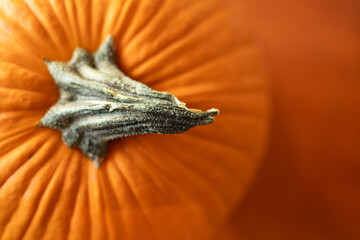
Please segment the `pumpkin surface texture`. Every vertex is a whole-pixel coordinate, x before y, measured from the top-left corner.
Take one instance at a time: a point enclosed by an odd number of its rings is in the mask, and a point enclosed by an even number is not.
[[[267,86],[256,45],[252,38],[241,6],[237,0],[177,1],[148,0],[144,1],[67,1],[57,0],[17,1],[0,1],[0,239],[211,239],[228,217],[242,198],[254,175],[259,164],[266,140],[269,110]],[[143,83],[156,90],[169,92],[192,108],[205,110],[215,106],[222,112],[211,125],[198,127],[178,135],[141,135],[111,141],[106,158],[99,169],[95,168],[79,149],[67,147],[62,141],[60,131],[37,126],[47,111],[59,98],[58,89],[43,60],[68,62],[75,48],[80,46],[92,54],[109,35],[114,37],[118,67],[128,76]]]

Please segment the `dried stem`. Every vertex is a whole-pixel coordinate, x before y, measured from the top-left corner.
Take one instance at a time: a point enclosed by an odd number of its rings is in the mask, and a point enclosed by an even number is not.
[[[100,162],[104,159],[107,149],[107,141],[114,139],[134,135],[153,133],[166,134],[172,134],[181,133],[195,126],[209,124],[215,121],[213,117],[220,112],[216,109],[211,109],[203,112],[189,109],[175,97],[169,93],[156,91],[137,81],[133,80],[126,76],[117,68],[113,43],[113,39],[110,35],[93,55],[81,48],[77,48],[74,52],[72,58],[69,62],[53,62],[45,59],[45,62],[59,89],[60,97],[57,103],[50,108],[39,124],[39,125],[61,130],[63,140],[69,147],[79,147],[87,157],[93,161],[96,167],[100,167]]]

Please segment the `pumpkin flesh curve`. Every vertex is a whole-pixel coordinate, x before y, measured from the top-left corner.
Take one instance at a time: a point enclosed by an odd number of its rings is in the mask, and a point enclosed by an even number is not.
[[[360,2],[356,0],[344,1],[340,0],[324,1],[296,1],[268,0],[252,1],[245,1],[255,35],[264,48],[264,58],[268,66],[273,108],[272,113],[273,118],[269,140],[268,152],[254,184],[234,215],[231,224],[219,236],[223,239],[246,239],[259,240],[268,239],[287,240],[320,239],[333,240],[346,239],[351,240],[360,239],[360,107]],[[224,238],[225,233],[232,232],[232,237]]]
[[[9,1],[0,2],[0,208],[0,239],[170,239],[208,239],[224,222],[243,195],[257,169],[265,143],[268,118],[268,104],[267,87],[260,62],[257,47],[250,35],[242,9],[238,1],[209,0],[206,4],[196,1],[59,1]],[[119,68],[129,76],[146,84],[155,90],[168,92],[176,96],[190,107],[200,109],[219,108],[222,112],[214,124],[193,129],[181,135],[147,135],[130,137],[110,142],[108,154],[101,168],[96,170],[88,159],[77,149],[69,148],[62,143],[60,133],[55,130],[35,127],[46,112],[59,99],[58,90],[43,62],[43,58],[58,61],[68,61],[74,49],[79,46],[91,52],[95,51],[108,34],[114,36]]]

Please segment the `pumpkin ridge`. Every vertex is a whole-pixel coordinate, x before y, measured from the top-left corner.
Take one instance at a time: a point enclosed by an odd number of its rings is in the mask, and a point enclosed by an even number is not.
[[[188,26],[182,31],[173,36],[174,40],[162,45],[162,46],[156,49],[159,51],[152,52],[146,55],[148,56],[144,58],[140,61],[134,66],[129,66],[128,71],[131,72],[135,72],[139,71],[139,67],[141,69],[145,68],[145,69],[149,66],[145,66],[150,63],[150,59],[155,62],[157,58],[161,58],[163,53],[164,54],[168,54],[167,51],[172,51],[173,47],[174,48],[176,49],[178,45],[187,47],[185,46],[183,42],[185,41],[186,37],[190,36],[191,32],[192,33],[196,34],[196,29],[200,28],[203,24],[207,24],[210,19],[215,18],[219,15],[224,13],[218,9],[215,13],[211,14],[207,20],[206,21],[202,21],[199,23]],[[192,43],[199,44],[201,44],[200,43],[196,41],[192,41]],[[223,9],[224,12],[227,9]],[[207,37],[203,36],[201,37],[205,38]],[[183,37],[178,37],[181,36]]]
[[[121,225],[124,223],[124,219],[118,214],[112,214],[117,213],[121,211],[122,209],[120,204],[113,200],[110,199],[117,199],[120,197],[115,193],[117,192],[116,187],[112,183],[109,176],[109,162],[105,166],[105,170],[101,173],[100,180],[102,193],[100,194],[103,196],[110,196],[104,199],[105,206],[104,208],[106,225],[109,235],[109,239],[116,239],[117,236],[124,236],[124,229]],[[110,227],[112,222],[116,222],[119,226],[115,228]]]
[[[71,38],[69,37],[70,33],[69,34],[68,28],[64,27],[65,25],[66,27],[66,23],[64,24],[61,22],[64,20],[60,19],[59,14],[58,16],[59,11],[55,10],[54,3],[54,1],[49,1],[49,8],[51,11],[53,16],[55,16],[56,20],[59,24],[58,27],[60,27],[66,38],[67,42],[67,46],[72,46],[73,48]],[[62,11],[61,14],[67,15],[66,11]],[[62,4],[61,1],[59,1],[56,3],[57,5]],[[62,48],[63,47],[59,48],[62,49]]]
[[[202,187],[200,188],[204,190],[204,189],[208,190],[209,189],[213,189],[213,183],[206,177],[208,176],[200,176],[200,173],[197,172],[192,169],[189,164],[186,163],[182,158],[186,158],[185,156],[181,156],[183,157],[178,159],[178,161],[173,161],[173,164],[175,164],[178,171],[187,172],[183,175],[186,175],[187,178],[190,178],[194,180],[189,182],[197,182],[197,183],[201,182]],[[168,151],[165,147],[163,150],[163,153],[167,153],[166,154],[171,157],[167,157],[167,159],[169,159],[173,157],[173,152]],[[215,189],[213,190],[220,191],[221,191],[221,189]],[[176,144],[175,146],[178,147],[180,147]],[[189,197],[191,196],[190,194]]]
[[[51,221],[51,216],[53,215],[56,205],[51,203],[56,202],[60,197],[63,186],[65,179],[63,176],[66,171],[67,167],[65,166],[69,165],[69,162],[63,161],[57,164],[48,182],[47,186],[43,189],[42,194],[39,194],[40,198],[39,198],[35,207],[33,207],[34,211],[33,211],[31,216],[28,217],[28,225],[25,230],[19,237],[19,239],[25,238],[26,239],[32,238],[43,239],[43,236],[46,232],[49,221]],[[68,151],[67,154],[61,153],[66,158],[71,155]],[[41,226],[41,231],[37,230],[37,226]],[[59,154],[59,148],[54,154],[54,155]],[[42,211],[45,207],[46,211]],[[32,233],[32,231],[36,231],[36,233]]]
[[[34,157],[35,151],[36,153],[35,149],[38,150],[43,146],[48,138],[48,134],[38,135],[37,133],[37,142],[29,144],[30,145],[36,145],[30,149],[32,150],[28,150],[30,146],[26,146],[24,150],[21,150],[20,154],[23,158],[24,159],[20,161],[22,162],[14,161],[16,162],[9,161],[8,164],[12,164],[10,166],[5,169],[5,167],[2,162],[0,165],[2,168],[2,174],[0,180],[0,188],[4,185],[6,181],[20,169],[26,162],[30,160],[33,155]],[[15,153],[13,152],[18,152],[20,147],[16,148],[8,149],[8,151],[3,152],[2,151],[1,156],[4,162],[7,158],[9,154],[10,156]],[[25,138],[23,135],[21,140],[15,138],[16,142],[20,142],[21,141],[23,142],[34,139],[33,136],[35,132],[29,132],[32,130],[29,130],[28,135],[27,133]],[[0,142],[0,148],[1,146],[3,142]],[[40,137],[45,138],[40,140]],[[6,143],[4,144],[8,144],[10,143]]]
[[[13,132],[9,135],[7,135],[3,138],[0,138],[0,146],[7,143],[8,142],[12,142],[13,138],[22,137],[24,135],[31,134],[29,133],[34,131],[35,130],[31,127],[26,127],[25,129],[21,129],[15,132]],[[4,153],[2,150],[1,154]]]
[[[70,45],[72,49],[76,47],[78,45],[77,44],[73,39],[75,36],[73,32],[71,27],[71,23],[69,18],[67,9],[65,4],[64,1],[56,1],[56,5],[54,2],[54,1],[50,1],[48,2],[53,10],[52,10],[55,14],[57,13],[61,13],[61,15],[56,15],[59,20],[59,22],[62,27],[66,33],[68,39],[69,47]],[[62,14],[63,18],[59,18]],[[55,5],[58,8],[56,9],[55,10]],[[66,21],[65,23],[63,22]],[[61,4],[61,8],[60,6]]]
[[[24,6],[24,3],[18,0],[18,1],[15,0],[10,2],[12,6],[9,4],[7,4],[6,12],[5,10],[0,11],[0,22],[3,22],[5,20],[6,23],[11,23],[6,29],[12,29],[11,36],[15,35],[17,39],[22,39],[18,43],[22,45],[21,43],[26,43],[33,47],[24,46],[25,49],[29,49],[29,53],[30,52],[37,56],[41,56],[41,52],[45,51],[50,54],[55,46],[50,46],[46,44],[40,44],[40,41],[33,41],[32,34],[29,30],[26,25],[19,23],[24,19],[19,19],[19,16],[23,16],[24,13],[19,14],[14,12],[12,8],[16,8],[18,10],[24,8],[16,6],[22,3]],[[48,34],[41,24],[38,21],[36,26],[39,26],[43,29],[34,29],[39,33],[39,37],[44,34],[48,35]],[[11,14],[15,14],[17,21],[14,21],[10,18],[13,17]],[[6,33],[9,35],[8,30]],[[33,22],[34,18],[31,18]],[[31,12],[28,7],[29,12]],[[5,14],[10,14],[9,16]],[[12,30],[16,29],[16,31]]]
[[[118,156],[114,156],[114,160],[110,162],[109,160],[108,163],[105,164],[113,163],[115,170],[118,173],[119,179],[120,180],[123,182],[126,187],[126,188],[130,193],[131,199],[133,199],[134,200],[136,205],[140,210],[143,214],[141,214],[141,218],[145,223],[150,230],[150,223],[146,217],[145,216],[144,212],[142,212],[142,209],[140,204],[136,198],[136,197],[133,191],[132,190],[130,185],[127,179],[124,175],[122,168],[118,164],[119,160],[120,161],[124,159],[118,160],[117,159],[121,158]],[[125,155],[126,159],[129,159],[128,155]],[[124,216],[122,216],[122,219],[124,219]]]
[[[10,178],[14,178],[18,180],[16,175],[20,175],[20,178],[26,179],[26,181],[22,180],[21,189],[17,190],[16,194],[21,194],[22,197],[15,199],[12,203],[11,207],[6,208],[7,213],[4,220],[4,215],[0,214],[0,220],[5,222],[4,224],[0,224],[0,240],[6,232],[7,227],[8,228],[9,224],[17,224],[10,220],[13,219],[20,206],[25,192],[27,191],[32,179],[33,179],[34,175],[38,174],[39,170],[36,171],[34,170],[31,172],[30,170],[32,176],[29,177],[29,171],[26,171],[29,168],[32,168],[27,166],[36,160],[32,159],[30,161],[25,161],[23,165],[19,168],[17,170],[11,177],[7,179],[3,185],[2,184],[0,195],[0,200],[5,192],[7,188],[6,184],[11,184],[7,182]],[[43,150],[50,146],[54,147],[57,141],[53,136],[52,141],[47,141],[39,150],[37,154],[32,158],[38,158],[44,162],[48,161],[40,155],[46,150]],[[39,169],[43,168],[45,166],[49,167],[49,164],[43,164],[39,163],[34,165],[40,165]],[[9,234],[16,233],[20,232],[13,232],[12,230],[8,230]],[[54,153],[47,151],[45,154],[50,155]],[[25,171],[28,174],[23,176]],[[24,183],[26,183],[26,187],[24,187]],[[15,209],[13,206],[16,204]],[[32,167],[33,169],[37,167]],[[1,200],[0,203],[4,201]]]
[[[221,52],[209,57],[204,61],[202,58],[200,61],[193,63],[195,64],[190,65],[186,68],[179,69],[178,71],[173,71],[167,75],[162,76],[151,79],[152,78],[144,78],[143,82],[150,85],[150,86],[154,87],[160,84],[167,84],[171,85],[172,82],[176,82],[176,78],[180,77],[184,77],[184,76],[193,74],[194,71],[200,71],[204,68],[208,68],[209,66],[213,65],[218,62],[222,62],[224,59],[222,58],[228,58],[229,56],[230,55],[235,54],[239,54],[236,52],[241,50],[238,48],[235,49],[227,48],[227,50]],[[184,82],[181,84],[185,85],[189,83],[188,82]],[[246,44],[243,48],[248,47]],[[199,82],[200,85],[203,82]]]
[[[119,16],[117,22],[116,20],[115,26],[113,31],[113,35],[122,36],[126,35],[126,31],[128,30],[128,27],[131,23],[135,14],[136,10],[136,6],[138,3],[138,1],[123,1],[121,8],[121,10],[118,16]],[[135,10],[131,11],[131,10],[134,4],[135,6]],[[121,44],[119,44],[119,48],[124,46]]]
[[[77,28],[77,18],[76,14],[77,14],[75,7],[73,6],[71,6],[77,2],[74,1],[63,1],[66,15],[68,20],[69,25],[68,26],[71,32],[71,35],[73,39],[73,48],[75,48],[77,46],[81,45],[79,33],[80,32]],[[73,17],[70,16],[72,15]]]
[[[101,173],[97,172],[98,171],[93,168],[87,170],[91,172],[87,177],[87,183],[88,189],[87,193],[88,203],[88,209],[90,218],[93,222],[95,219],[95,224],[92,224],[92,228],[90,230],[90,235],[92,239],[102,239],[100,238],[108,239],[108,233],[106,221],[105,217],[106,213],[105,204],[102,195],[102,191],[101,187],[100,178]]]
[[[36,19],[37,24],[42,27],[48,38],[54,47],[53,49],[63,49],[64,47],[64,42],[60,42],[56,40],[59,38],[53,37],[53,36],[52,32],[48,29],[47,24],[40,18],[35,9],[37,9],[37,7],[32,4],[30,6],[30,3],[26,0],[22,0],[22,1],[31,14],[35,17],[33,18]],[[58,51],[56,52],[61,54],[61,57],[59,58],[66,58],[66,52],[62,51]],[[35,5],[36,5],[35,1],[31,3],[35,3]]]
[[[73,176],[80,175],[82,170],[82,163],[80,154],[74,154],[70,151],[67,165],[64,166],[66,173],[62,175],[64,175],[64,180],[61,186],[60,194],[58,199],[54,205],[54,210],[50,217],[44,218],[47,219],[47,233],[51,233],[49,237],[45,236],[44,239],[50,239],[53,234],[57,234],[57,232],[62,232],[66,236],[70,229],[71,219],[79,192],[80,187],[82,182],[82,178],[77,178]],[[66,221],[61,221],[65,217],[70,220]],[[57,215],[59,219],[55,218]],[[67,209],[64,212],[63,209]],[[65,237],[64,240],[65,239],[69,239]]]
[[[143,23],[140,27],[138,27],[136,31],[125,41],[123,45],[126,46],[135,39],[138,35],[140,33],[154,20],[155,16],[156,16],[160,13],[162,8],[164,5],[164,0],[160,0],[158,5],[153,13],[149,18],[148,20]]]
[[[241,156],[247,158],[245,159],[250,159],[253,157],[248,153],[246,153],[243,149],[239,149],[239,147],[232,144],[227,143],[229,142],[225,142],[222,140],[217,140],[213,139],[209,136],[203,136],[198,134],[200,133],[188,132],[190,133],[186,134],[186,137],[200,139],[205,142],[206,142],[210,145],[216,144],[218,147],[219,145],[226,149],[239,153]]]
[[[128,175],[124,173],[128,171],[123,171],[122,168],[117,165],[117,161],[114,161],[115,165],[120,173],[124,182],[133,198],[136,203],[139,207],[138,209],[139,209],[143,216],[143,219],[149,227],[150,232],[151,230],[152,236],[156,236],[155,232],[153,230],[153,225],[151,224],[151,220],[148,218],[145,210],[146,208],[137,193],[133,190],[136,189],[136,184],[135,186],[131,184],[131,181],[129,180],[129,176],[126,176]],[[127,154],[126,156],[129,161],[130,159],[130,162],[134,161],[134,160],[131,155],[129,155]]]
[[[98,47],[110,33],[110,35],[118,36],[116,33],[116,29],[118,29],[112,25],[117,25],[118,22],[123,14],[125,1],[117,1],[120,2],[120,3],[116,5],[118,12],[108,7],[108,8],[104,16],[106,16],[106,18],[104,18],[102,24],[101,36],[98,40],[97,45]],[[117,13],[116,15],[117,17],[113,16],[115,15],[115,11]],[[116,19],[116,22],[114,23],[115,20],[113,19]],[[108,10],[111,9],[111,11]],[[118,6],[119,4],[119,8]]]
[[[90,218],[89,202],[89,198],[88,189],[90,185],[88,185],[88,164],[81,164],[79,172],[83,173],[80,178],[79,183],[79,188],[76,193],[76,197],[74,201],[75,202],[74,207],[71,213],[69,224],[69,231],[65,239],[77,239],[81,238],[87,239],[91,239],[91,231],[93,223]],[[82,156],[80,152],[77,153],[79,163],[87,163],[88,161]],[[80,234],[80,236],[71,236],[75,233],[76,234]],[[81,221],[81,224],[78,222]]]

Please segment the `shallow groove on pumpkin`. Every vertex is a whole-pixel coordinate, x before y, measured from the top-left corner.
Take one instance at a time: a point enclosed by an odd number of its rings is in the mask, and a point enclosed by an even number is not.
[[[73,1],[74,8],[76,12],[76,31],[79,35],[79,43],[78,41],[79,46],[82,46],[92,51],[95,49],[93,49],[95,41],[92,37],[92,32],[93,30],[91,26],[94,19],[93,15],[87,14],[92,12],[92,6],[94,1]],[[102,15],[101,15],[102,18],[107,17]],[[97,31],[97,35],[101,30],[100,28],[98,33]],[[83,37],[86,36],[85,38]]]
[[[132,212],[134,208],[141,210],[140,211],[140,219],[136,219],[138,223],[143,225],[142,228],[146,228],[146,230],[151,229],[151,226],[142,211],[142,209],[140,205],[136,200],[136,198],[134,194],[131,190],[129,184],[123,175],[122,167],[118,165],[121,161],[125,161],[129,159],[127,157],[123,157],[117,156],[120,154],[115,154],[113,161],[109,161],[105,164],[112,164],[113,167],[116,172],[116,175],[112,175],[116,180],[116,181],[119,185],[123,187],[122,189],[122,193],[126,192],[131,194],[129,194],[123,195],[119,194],[119,190],[116,191],[120,206],[120,210],[125,227],[126,225],[126,220],[125,209],[131,209]],[[135,201],[135,206],[133,206],[133,205]]]
[[[35,132],[35,131],[29,127],[25,127],[24,129],[22,128],[18,129],[10,134],[8,134],[1,139],[0,140],[0,153],[1,155],[5,154],[10,151],[14,149],[12,144],[14,144],[16,147],[16,143],[21,143],[22,140],[29,139],[29,137],[27,137]]]
[[[37,239],[42,239],[47,229],[48,224],[51,220],[51,216],[53,215],[54,209],[58,204],[58,202],[65,178],[64,179],[66,167],[70,162],[63,161],[56,164],[55,171],[52,173],[50,179],[46,182],[48,183],[43,192],[38,194],[40,197],[33,208],[33,214],[29,216],[28,224],[25,231],[19,237],[19,239],[24,238],[29,238],[34,237]],[[68,152],[64,154],[58,150],[53,155],[59,154],[63,155],[65,159],[71,154]],[[35,230],[39,228],[39,227],[40,225],[42,229],[41,233]]]
[[[244,48],[238,48],[232,49],[230,47],[220,53],[216,53],[216,54],[208,57],[205,61],[203,60],[199,61],[175,71],[173,71],[167,75],[152,77],[144,78],[143,81],[147,84],[151,85],[153,87],[157,86],[170,85],[178,80],[178,78],[186,78],[187,75],[192,75],[197,72],[201,72],[208,68],[216,68],[216,65],[224,60],[224,58],[227,58],[233,54],[238,54],[238,51],[240,51]],[[187,81],[181,82],[183,86],[189,83],[189,82],[195,80],[191,78]],[[199,78],[198,77],[197,82],[201,83],[206,79]],[[246,45],[243,47],[249,47]]]
[[[147,19],[143,22],[144,23],[136,28],[134,33],[132,33],[132,35],[126,39],[126,37],[125,35],[124,46],[126,46],[136,38],[147,26],[152,24],[152,21],[154,21],[155,17],[160,14],[161,10],[165,4],[164,0],[159,0],[155,8],[155,10],[153,10],[153,13],[149,15]],[[143,13],[141,12],[137,14],[139,15]],[[137,12],[139,12],[138,10]]]
[[[54,47],[54,49],[63,49],[65,44],[62,40],[64,40],[57,37],[52,37],[56,34],[53,34],[51,29],[55,29],[59,29],[58,26],[55,27],[51,25],[49,29],[48,25],[49,21],[45,21],[40,18],[39,15],[41,15],[41,9],[40,12],[36,5],[36,1],[31,1],[23,0],[23,1],[25,8],[27,8],[29,13],[31,13],[36,20],[38,25],[42,27],[48,38]],[[63,51],[56,51],[61,55],[58,57],[62,58],[66,57],[65,52]],[[63,32],[58,35],[63,36]]]
[[[48,134],[39,135],[35,141],[33,137],[35,132],[32,131],[31,134],[27,134],[26,137],[22,137],[20,141],[18,138],[13,139],[17,144],[23,143],[20,147],[9,149],[9,151],[1,153],[2,160],[0,164],[0,168],[2,173],[0,180],[0,189],[4,183],[13,175],[14,175],[16,171],[22,167],[22,165],[31,160],[31,158],[35,156],[36,152],[41,149],[41,148],[47,140],[49,136]],[[23,142],[30,140],[31,139],[34,141],[30,141],[25,145]],[[13,145],[8,142],[4,145]],[[2,148],[1,144],[0,142],[0,148]]]
[[[225,170],[228,172],[237,171],[236,167],[241,168],[241,165],[246,164],[251,161],[252,157],[250,152],[244,150],[238,147],[237,148],[231,145],[230,146],[225,143],[226,139],[212,139],[210,135],[209,137],[204,136],[200,136],[195,133],[189,133],[186,138],[193,139],[200,139],[201,143],[198,145],[204,149],[212,147],[220,148],[225,150],[228,152],[232,152],[232,157],[224,156],[217,156],[216,160],[212,161],[211,164],[215,165],[217,170],[221,171]],[[205,160],[211,153],[204,153],[202,158]],[[227,184],[231,185],[230,183]]]
[[[69,26],[69,27],[73,41],[73,44],[74,48],[78,46],[79,46],[80,42],[79,36],[79,32],[77,28],[77,15],[76,8],[73,6],[71,6],[77,2],[71,1],[64,1],[64,9],[67,9],[62,13],[66,13]]]
[[[90,221],[94,221],[92,225],[91,234],[92,238],[95,239],[108,238],[107,226],[106,221],[106,211],[104,202],[101,190],[101,186],[100,179],[101,173],[97,173],[97,169],[91,168],[93,169],[89,169],[89,175],[87,180],[88,192],[89,208],[88,210],[90,214]]]
[[[42,217],[42,221],[47,221],[47,225],[46,235],[44,235],[44,238],[51,238],[51,235],[61,231],[63,233],[68,231],[70,226],[70,221],[61,221],[64,219],[70,219],[75,203],[76,198],[78,194],[80,185],[81,178],[78,178],[79,170],[83,162],[77,161],[76,157],[74,160],[74,155],[76,155],[69,151],[69,156],[64,166],[64,171],[62,176],[65,176],[63,183],[59,187],[61,189],[58,200],[56,200],[56,204],[53,204],[54,206],[51,216]],[[54,199],[50,200],[55,203]],[[47,209],[46,212],[50,212]],[[63,210],[66,209],[66,211]]]
[[[20,60],[22,61],[17,61],[16,57],[9,55],[11,56],[0,56],[0,60],[5,63],[6,61],[6,64],[10,64],[34,74],[39,75],[41,75],[41,78],[46,78],[48,82],[51,82],[51,78],[50,78],[46,68],[43,64],[43,62],[39,59],[38,61],[38,56],[34,54],[34,59],[31,63],[28,59],[28,61],[23,61],[26,60],[25,57]],[[24,52],[28,53],[29,52],[25,50]]]
[[[182,50],[178,47],[188,47],[186,43],[191,44],[200,45],[202,41],[206,40],[206,36],[202,36],[198,41],[191,40],[193,41],[188,41],[188,38],[194,37],[190,34],[192,33],[196,35],[196,31],[200,28],[206,23],[207,26],[208,22],[222,14],[225,14],[220,10],[226,10],[219,8],[216,12],[209,15],[207,21],[201,21],[200,23],[189,26],[186,27],[183,31],[179,31],[178,35],[172,37],[177,40],[171,41],[167,41],[169,42],[160,47],[154,52],[150,52],[147,57],[143,58],[140,62],[137,62],[135,66],[130,66],[128,71],[136,73],[137,71],[143,72],[142,69],[147,69],[149,68],[148,64],[150,64],[154,61],[160,61],[157,59],[161,59],[170,55],[171,55],[172,51],[177,51],[181,52]],[[130,47],[131,42],[130,44],[126,47]],[[127,49],[124,49],[125,53]],[[164,30],[164,34],[166,33]],[[166,58],[165,60],[166,63]]]
[[[50,163],[46,164],[47,158],[54,154],[52,151],[46,151],[52,146],[52,150],[56,149],[56,142],[58,142],[55,137],[53,137],[41,147],[38,152],[31,160],[24,163],[5,183],[2,187],[2,191],[0,193],[0,199],[5,197],[8,201],[12,201],[12,205],[2,211],[0,219],[5,224],[0,224],[0,233],[7,234],[17,234],[20,232],[16,231],[14,232],[12,227],[8,225],[17,224],[16,221],[11,221],[15,214],[23,215],[25,213],[21,210],[20,213],[18,208],[22,206],[22,201],[24,194],[27,190],[34,176],[40,171],[45,172],[41,169],[47,169],[49,172]],[[16,194],[22,197],[20,198],[16,198],[12,200],[8,197],[12,196],[7,194],[8,191],[13,191],[14,186],[11,186],[15,183],[10,182],[12,178],[23,184],[16,186]],[[34,208],[28,208],[24,207],[27,211],[34,210]],[[6,228],[11,229],[6,232]],[[45,181],[43,185],[47,186]],[[42,196],[41,194],[34,196]],[[32,198],[31,199],[36,201],[36,199]],[[20,218],[24,221],[26,219]],[[46,171],[45,174],[49,174]]]
[[[217,197],[211,200],[218,202],[216,205],[222,206],[224,202],[228,205],[227,200],[225,197],[227,195],[223,193],[223,189],[221,184],[216,177],[214,179],[214,172],[210,172],[206,170],[207,168],[201,166],[196,163],[191,159],[187,156],[178,157],[178,161],[173,163],[176,165],[176,169],[178,169],[184,172],[184,177],[189,179],[189,183],[194,182],[200,183],[198,187],[198,191],[215,192]],[[209,164],[214,164],[211,162],[207,162],[207,157],[204,157],[199,151],[196,156],[198,161]],[[179,138],[180,143],[172,145],[171,148],[180,151],[186,146],[186,143],[181,144],[181,140]],[[216,169],[216,175],[218,175],[219,169]],[[192,154],[196,153],[196,151],[192,151]],[[167,151],[170,156],[172,154]]]
[[[87,163],[88,163],[88,159],[87,159],[78,151],[74,156],[78,156],[78,160],[81,164],[80,165],[80,170],[82,174],[79,180],[79,188],[76,194],[74,209],[72,211],[72,215],[68,218],[70,219],[69,224],[69,233],[67,234],[69,237],[64,239],[81,239],[82,237],[86,239],[91,239],[91,231],[93,223],[90,218],[89,207],[89,196],[88,192],[89,188],[88,181],[88,171],[89,167]]]
[[[114,35],[121,36],[125,35],[129,25],[130,25],[135,11],[132,11],[131,7],[132,8],[138,4],[138,1],[123,1],[122,4],[120,11],[118,15],[118,16],[113,24],[112,31]],[[123,46],[120,42],[119,47],[123,47]]]
[[[127,156],[127,160],[129,160],[127,164],[123,164],[122,167],[118,166],[118,169],[121,174],[123,180],[125,184],[128,188],[129,192],[139,207],[139,209],[143,216],[143,218],[146,223],[149,227],[149,229],[153,229],[153,225],[151,224],[151,220],[147,217],[148,215],[145,210],[148,207],[141,200],[142,198],[138,195],[140,194],[134,190],[139,188],[135,187],[138,185],[134,183],[130,180],[135,178],[131,176],[131,172],[130,168],[125,165],[130,164],[135,160],[130,156],[132,155],[125,155]]]
[[[107,16],[103,21],[104,21],[102,25],[100,25],[101,33],[101,38],[98,39],[97,46],[95,47],[100,46],[100,45],[107,35],[111,34],[115,36],[118,36],[117,32],[118,26],[116,26],[120,20],[120,23],[123,15],[125,1],[121,1],[120,5],[119,3],[113,6],[117,8],[115,9],[109,8],[104,15]]]
[[[76,181],[75,184],[71,183],[71,187],[69,187],[64,190],[63,191],[65,196],[65,198],[67,193],[71,192],[70,196],[70,200],[68,200],[69,204],[65,204],[64,208],[67,209],[67,217],[68,221],[63,222],[64,226],[63,227],[64,236],[66,236],[64,240],[69,238],[70,231],[76,204],[79,198],[79,194],[81,186],[83,182],[81,177],[79,179],[78,177],[72,175],[76,175],[81,176],[82,172],[83,164],[81,160],[83,156],[80,154],[71,154],[68,160],[74,162],[75,168],[75,170],[72,170],[73,174],[71,172],[67,171],[65,179],[70,179],[68,180]],[[58,212],[59,211],[63,211],[63,208],[61,206],[57,205]],[[57,229],[50,231],[51,232],[55,232],[56,230]],[[73,189],[72,188],[73,186],[77,186]],[[86,215],[86,213],[83,214]],[[88,227],[90,227],[89,224]]]
[[[120,190],[113,186],[112,182],[109,178],[109,168],[108,166],[104,167],[106,168],[101,174],[100,181],[101,187],[102,193],[101,191],[102,196],[109,196],[106,198],[104,198],[104,202],[105,206],[104,210],[105,214],[105,219],[108,233],[110,239],[116,239],[117,236],[123,236],[124,234],[124,230],[122,226],[123,226],[124,222],[120,215],[118,214],[113,214],[118,212],[120,208],[120,205],[113,199],[117,199],[118,197],[115,193]],[[109,225],[110,227],[112,222],[116,222],[119,226],[118,228],[114,229],[108,228]],[[116,166],[111,166],[114,167]]]
[[[49,7],[46,9],[48,13],[51,11],[51,15],[50,13],[48,14],[52,16],[53,20],[54,18],[58,24],[57,23],[57,28],[61,28],[62,33],[63,31],[63,36],[65,36],[66,40],[66,46],[71,46],[72,42],[70,37],[71,35],[64,26],[66,26],[67,23],[66,22],[65,23],[63,18],[61,19],[59,15],[62,11],[64,15],[65,14],[64,11],[57,9],[62,3],[61,1],[49,1]],[[42,0],[42,4],[46,6],[47,5],[43,3],[46,1]],[[60,49],[62,49],[61,47]]]
[[[27,22],[32,23],[32,20],[27,19],[23,21],[22,17],[27,15],[22,12],[18,10],[22,8],[12,7],[16,9],[11,9],[10,3],[6,5],[3,9],[3,5],[0,5],[2,10],[0,13],[0,25],[3,25],[4,29],[8,30],[9,29],[17,29],[17,31],[9,32],[8,35],[15,35],[16,37],[14,41],[19,43],[19,45],[23,45],[22,43],[30,44],[26,47],[31,47],[26,52],[31,52],[37,56],[41,56],[41,52],[45,51],[47,55],[51,53],[54,46],[50,46],[46,44],[41,43],[41,41],[35,41],[31,36],[31,31],[26,27],[30,27],[28,25],[20,24],[23,22]],[[18,17],[15,22],[9,15],[13,15]],[[21,41],[16,41],[17,38]],[[16,2],[10,2],[13,4]],[[24,49],[28,49],[25,47],[24,45]]]
[[[200,192],[204,192],[205,195],[206,192],[221,191],[221,189],[214,188],[214,182],[205,175],[204,174],[200,175],[201,171],[197,171],[190,166],[186,161],[188,158],[188,156],[184,156],[178,157],[176,161],[174,160],[173,153],[164,148],[162,152],[166,157],[162,157],[167,159],[168,163],[161,165],[166,169],[165,172],[167,172],[171,175],[175,175],[178,173],[183,173],[183,175],[178,177],[180,185],[186,185],[185,183],[187,180],[189,184],[193,183],[193,189],[194,187]],[[170,146],[173,150],[178,148],[182,149],[182,147],[177,145],[178,144],[174,144]],[[185,191],[187,192],[186,196],[190,199],[193,199],[193,193]],[[151,152],[151,156],[155,156],[157,155],[154,151],[150,151],[147,147],[147,151]],[[168,169],[177,169],[176,174],[174,171]],[[197,184],[196,188],[194,183],[198,183]],[[168,147],[171,145],[167,143]],[[170,164],[171,168],[168,167]],[[216,201],[216,199],[212,199]],[[163,158],[158,158],[161,159]]]

